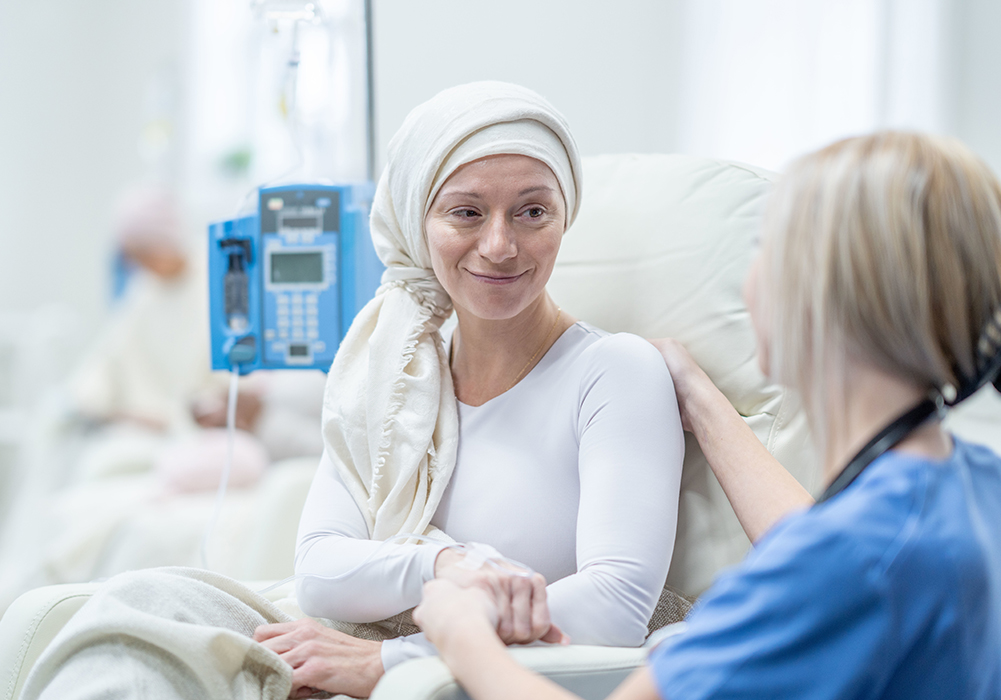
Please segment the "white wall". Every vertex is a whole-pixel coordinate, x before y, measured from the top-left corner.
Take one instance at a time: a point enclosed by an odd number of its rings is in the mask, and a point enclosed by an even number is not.
[[[106,303],[109,225],[112,199],[120,189],[144,174],[137,146],[143,121],[145,88],[152,76],[176,63],[182,54],[183,3],[151,0],[101,0],[97,2],[50,0],[43,2],[0,2],[0,200],[3,212],[0,228],[0,309],[30,309],[49,302],[68,303],[92,323],[102,316]]]
[[[146,90],[165,69],[184,77],[192,52],[187,44],[189,3],[205,0],[51,0],[47,2],[0,2],[0,205],[0,310],[27,310],[48,302],[64,302],[81,313],[88,328],[94,328],[105,313],[110,213],[115,194],[147,173],[136,143],[149,117]],[[693,72],[685,57],[698,50],[686,35],[686,7],[705,0],[623,0],[613,3],[590,0],[375,0],[377,138],[380,154],[409,109],[444,87],[471,80],[491,78],[520,82],[546,95],[566,115],[585,154],[622,151],[672,151],[683,148],[681,114],[684,76]],[[943,0],[952,29],[945,81],[948,104],[942,105],[943,125],[965,140],[1001,173],[1001,3],[997,0]]]
[[[508,0],[504,2],[477,0],[374,0],[376,102],[379,157],[384,162],[386,144],[412,108],[446,87],[475,80],[494,79],[524,84],[548,98],[566,117],[584,155],[610,152],[675,150],[677,126],[677,100],[681,71],[681,0],[545,0]]]
[[[1001,0],[955,0],[953,23],[953,70],[950,79],[952,109],[951,113],[952,131],[985,159],[995,172],[1001,174]]]

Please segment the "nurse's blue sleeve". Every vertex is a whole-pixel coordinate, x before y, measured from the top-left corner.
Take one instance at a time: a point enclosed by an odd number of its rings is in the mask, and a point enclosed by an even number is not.
[[[896,660],[887,659],[887,639],[892,613],[877,562],[858,548],[858,541],[842,533],[818,534],[810,530],[820,524],[811,518],[809,523],[783,523],[739,566],[721,575],[690,617],[686,632],[667,640],[651,654],[649,663],[662,697],[671,700],[694,700],[702,698],[876,698],[887,681],[885,669],[892,668]]]

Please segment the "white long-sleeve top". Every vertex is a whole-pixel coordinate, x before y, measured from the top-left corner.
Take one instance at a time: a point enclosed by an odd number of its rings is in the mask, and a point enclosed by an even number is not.
[[[533,370],[512,389],[476,408],[459,402],[460,435],[456,467],[431,523],[460,542],[482,542],[545,575],[552,619],[577,643],[625,646],[640,645],[667,574],[675,538],[684,442],[672,380],[659,353],[641,338],[627,334],[610,334],[578,322],[561,336]],[[381,545],[369,539],[365,520],[325,454],[308,495],[300,524],[295,563],[299,607],[308,615],[355,622],[380,620],[419,604],[423,583],[434,577],[434,563],[442,545],[388,545],[353,575],[336,581],[324,580],[357,567]],[[434,653],[421,634],[383,642],[382,657],[386,669],[405,659]]]

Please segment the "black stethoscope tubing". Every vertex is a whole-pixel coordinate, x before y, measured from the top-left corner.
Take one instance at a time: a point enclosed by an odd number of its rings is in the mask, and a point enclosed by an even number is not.
[[[864,447],[857,453],[817,500],[815,504],[821,504],[842,492],[877,458],[895,446],[932,416],[939,413],[943,405],[940,396],[937,401],[929,398],[922,401],[897,418],[883,429]]]
[[[978,356],[978,377],[965,383],[947,401],[939,391],[920,402],[886,426],[864,447],[854,457],[817,500],[815,504],[820,504],[834,497],[843,491],[877,458],[892,448],[933,415],[942,415],[946,405],[953,406],[966,399],[988,383],[993,383],[996,389],[1001,393],[1001,308],[991,318],[981,335],[977,348]]]

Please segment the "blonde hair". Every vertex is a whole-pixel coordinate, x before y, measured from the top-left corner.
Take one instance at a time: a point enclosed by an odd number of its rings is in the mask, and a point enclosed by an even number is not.
[[[840,141],[795,162],[773,192],[765,215],[759,296],[769,330],[770,376],[802,393],[818,445],[826,452],[833,432],[841,431],[849,362],[863,362],[929,391],[963,384],[976,374],[976,342],[991,316],[1001,305],[1001,185],[988,167],[956,139],[888,132]]]

